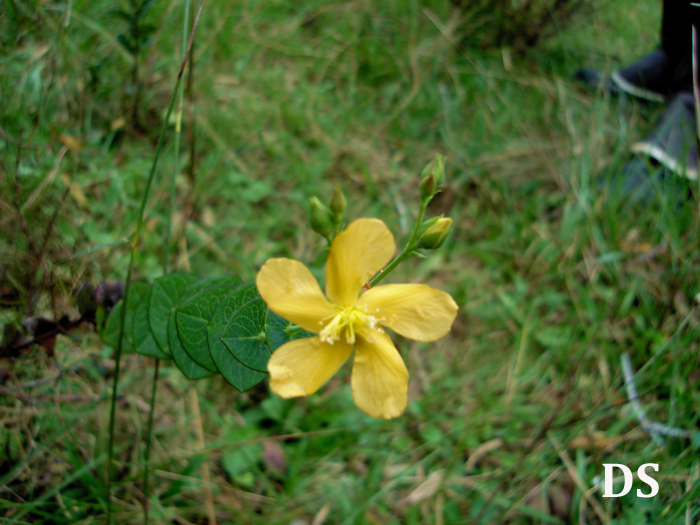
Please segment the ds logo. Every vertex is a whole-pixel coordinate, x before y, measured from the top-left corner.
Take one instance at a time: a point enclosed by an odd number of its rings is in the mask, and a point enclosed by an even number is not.
[[[620,497],[626,495],[631,490],[633,482],[633,475],[630,469],[626,466],[622,464],[603,464],[605,473],[604,480],[604,490],[603,497]],[[656,496],[659,491],[659,486],[657,481],[650,476],[646,474],[646,468],[651,467],[654,471],[659,472],[659,465],[651,462],[640,466],[637,471],[637,476],[639,480],[651,487],[650,494],[643,494],[641,489],[637,489],[637,498],[650,498]],[[613,470],[616,466],[624,472],[624,487],[620,493],[615,494],[613,484]]]

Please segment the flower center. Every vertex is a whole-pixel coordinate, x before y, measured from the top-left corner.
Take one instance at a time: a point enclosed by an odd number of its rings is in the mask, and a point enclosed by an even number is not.
[[[356,334],[361,334],[369,329],[377,329],[377,320],[374,316],[370,315],[354,306],[344,307],[344,308],[335,306],[337,313],[334,318],[329,322],[319,334],[320,339],[325,342],[332,345],[337,340],[343,340],[350,344],[354,344],[356,339]]]

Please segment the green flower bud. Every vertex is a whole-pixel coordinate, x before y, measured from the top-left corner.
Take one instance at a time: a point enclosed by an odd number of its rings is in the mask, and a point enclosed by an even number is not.
[[[436,154],[435,158],[429,163],[425,167],[422,172],[422,179],[420,184],[421,198],[432,198],[439,190],[444,181],[444,158],[441,154]]]
[[[449,234],[451,230],[452,223],[452,219],[440,216],[426,221],[421,227],[418,234],[418,247],[425,249],[437,249],[442,245]]]
[[[333,232],[333,214],[330,209],[321,202],[317,197],[312,197],[310,200],[310,208],[309,221],[312,229],[317,233],[327,239],[329,239]]]
[[[344,212],[347,207],[347,200],[339,184],[337,184],[334,190],[333,196],[330,203],[330,209],[334,215],[336,221],[340,219]]]

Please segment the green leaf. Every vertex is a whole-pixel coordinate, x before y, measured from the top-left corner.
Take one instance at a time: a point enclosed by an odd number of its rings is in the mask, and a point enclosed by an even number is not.
[[[136,309],[143,297],[148,292],[150,288],[148,284],[144,282],[136,282],[131,285],[126,307],[125,322],[125,327],[122,345],[122,351],[135,351],[133,335],[133,323]],[[111,312],[102,335],[103,341],[108,345],[116,349],[118,346],[118,342],[122,311],[124,302],[120,301]]]
[[[124,339],[127,340],[131,347],[136,348],[133,336],[133,325],[136,313],[136,309],[143,298],[150,290],[150,285],[145,282],[136,282],[131,284],[131,288],[126,306],[125,326],[124,335]]]
[[[214,374],[211,371],[201,366],[193,360],[185,350],[181,343],[179,333],[177,329],[176,312],[181,302],[185,301],[190,297],[204,289],[226,283],[231,277],[226,276],[202,280],[190,286],[185,291],[171,309],[169,316],[168,329],[168,341],[174,361],[187,378],[193,380],[200,379]]]
[[[228,348],[221,339],[229,323],[229,321],[244,304],[259,297],[254,283],[248,283],[239,287],[227,295],[219,304],[216,310],[210,320],[207,329],[210,354],[215,363],[221,361],[220,354],[222,352],[230,353]]]
[[[268,308],[265,326],[268,344],[272,352],[284,344],[290,341],[302,338],[311,337],[316,335],[284,319]]]
[[[263,372],[267,371],[267,363],[271,354],[265,332],[265,323],[267,308],[262,298],[258,297],[239,308],[231,319],[221,339],[237,360],[247,367]]]
[[[239,277],[231,277],[229,281],[216,286],[207,288],[187,298],[177,309],[177,327],[182,345],[186,351],[196,363],[213,372],[218,370],[210,355],[208,340],[207,327],[211,318],[222,299],[243,283]]]
[[[244,365],[234,357],[227,348],[226,352],[218,352],[216,364],[218,369],[222,376],[238,390],[242,392],[248,390],[259,383],[265,378],[267,374],[252,369]]]
[[[251,472],[261,460],[263,451],[262,446],[258,443],[250,443],[235,448],[234,452],[225,454],[222,459],[222,465],[225,470],[232,480],[236,484],[249,489],[253,487],[255,480],[255,473]]]
[[[143,297],[136,309],[133,324],[132,335],[136,352],[143,355],[160,359],[168,359],[170,356],[161,350],[154,337],[151,327],[149,316],[149,309],[153,289],[149,287],[148,291]]]
[[[251,360],[259,366],[257,370],[249,367],[232,353],[232,349],[226,342],[224,338],[231,326],[241,319],[239,315],[246,305],[261,300],[254,283],[249,283],[238,288],[223,299],[217,310],[212,317],[208,329],[210,354],[221,374],[236,388],[240,391],[248,390],[264,379],[266,375],[264,372],[269,354],[267,348],[256,350],[259,354],[258,359]],[[236,339],[236,333],[231,331],[231,337]],[[250,356],[244,352],[243,358]]]
[[[119,330],[121,318],[121,312],[123,308],[123,302],[119,301],[112,310],[102,331],[101,336],[105,344],[115,349],[118,347]],[[122,352],[133,352],[134,348],[124,338],[122,344]]]
[[[158,345],[163,352],[170,356],[171,352],[168,340],[168,324],[171,311],[187,288],[200,280],[200,278],[192,274],[182,273],[174,273],[157,278],[153,283],[152,292],[150,298],[149,316],[152,333]]]

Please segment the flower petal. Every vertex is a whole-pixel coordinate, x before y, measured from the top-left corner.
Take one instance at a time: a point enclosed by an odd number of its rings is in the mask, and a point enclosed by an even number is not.
[[[312,332],[317,333],[337,314],[324,295],[317,281],[306,267],[300,261],[284,258],[274,258],[268,260],[261,268],[256,278],[256,283],[259,293],[270,309],[285,319],[294,323]]]
[[[354,305],[363,286],[371,277],[388,264],[395,252],[395,242],[392,234],[385,224],[377,219],[366,218],[354,221],[341,233],[333,241],[326,264],[326,294],[332,303],[341,306],[349,306]]]
[[[353,397],[357,406],[371,417],[389,419],[397,417],[403,413],[407,404],[408,372],[398,351],[387,334],[376,330],[371,333],[371,338],[358,337],[356,345],[351,381]]]
[[[309,337],[288,342],[276,350],[269,359],[267,367],[270,374],[270,388],[276,394],[285,399],[313,394],[332,376],[349,357],[352,351],[352,345],[338,341],[333,345],[323,342],[317,337]]]
[[[410,339],[426,342],[437,340],[448,333],[459,309],[451,295],[423,284],[391,284],[378,286],[367,291],[359,299],[358,306],[365,307],[367,313],[377,318],[379,323]]]

